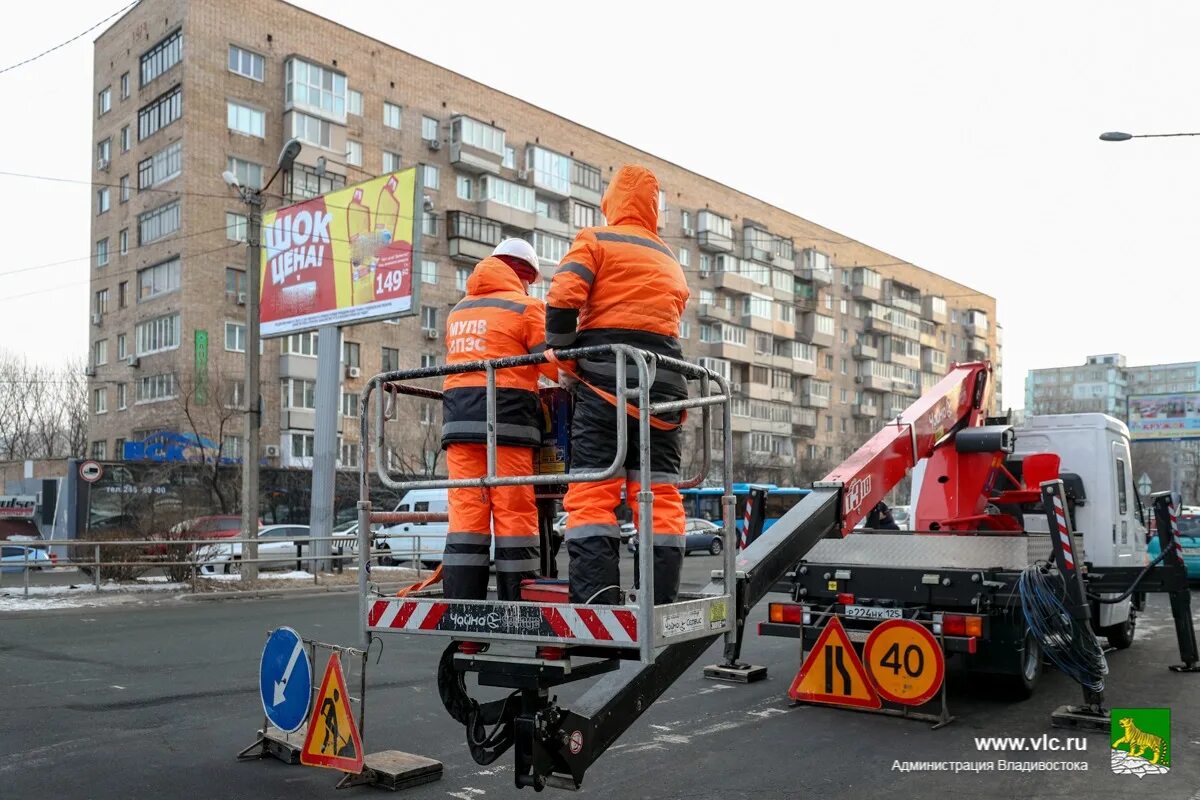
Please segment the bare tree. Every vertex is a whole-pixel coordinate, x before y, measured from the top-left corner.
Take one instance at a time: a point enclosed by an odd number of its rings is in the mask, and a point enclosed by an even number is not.
[[[385,424],[385,440],[389,460],[388,467],[391,471],[414,477],[431,478],[439,474],[442,457],[441,438],[441,405],[438,401],[402,395],[396,395],[395,418]]]
[[[231,456],[227,450],[226,437],[239,429],[244,412],[234,401],[232,389],[236,382],[233,378],[218,374],[216,380],[200,382],[186,376],[177,376],[178,393],[175,401],[182,412],[189,430],[200,445],[205,440],[212,441],[213,447],[198,446],[194,460],[199,466],[201,476],[222,514],[229,514],[237,508],[236,491],[231,487],[229,469],[221,469],[222,460]]]
[[[56,367],[34,364],[23,357],[0,351],[0,459],[13,460],[84,456],[87,436],[88,389],[82,363],[75,361]]]

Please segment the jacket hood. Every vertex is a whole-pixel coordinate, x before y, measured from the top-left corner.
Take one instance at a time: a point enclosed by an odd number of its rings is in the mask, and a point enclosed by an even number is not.
[[[654,173],[644,167],[633,165],[625,165],[619,169],[609,186],[602,200],[601,209],[609,225],[635,225],[652,232],[657,232],[659,183]]]
[[[525,294],[525,289],[515,271],[499,258],[489,257],[478,263],[468,278],[466,285],[468,294],[473,295],[481,295],[507,291]]]

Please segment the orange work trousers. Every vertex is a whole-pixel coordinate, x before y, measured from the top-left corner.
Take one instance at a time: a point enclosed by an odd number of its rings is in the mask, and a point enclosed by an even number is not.
[[[486,599],[491,538],[494,532],[498,599],[503,600],[520,600],[520,584],[523,579],[537,577],[539,566],[538,519],[533,487],[526,485],[485,488],[453,488],[448,491],[449,514],[449,530],[443,557],[443,585],[445,597],[451,599]],[[486,444],[456,443],[447,446],[448,475],[452,479],[484,477],[487,470]],[[533,450],[527,447],[497,446],[496,471],[499,476],[533,475]]]

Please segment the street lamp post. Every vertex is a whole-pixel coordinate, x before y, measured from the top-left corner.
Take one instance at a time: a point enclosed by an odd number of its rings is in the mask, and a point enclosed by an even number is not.
[[[226,170],[222,177],[230,187],[236,190],[247,207],[247,283],[245,351],[245,392],[244,447],[242,456],[241,535],[245,542],[242,574],[244,581],[256,580],[258,575],[257,550],[260,444],[259,439],[262,411],[262,400],[260,392],[259,305],[263,195],[280,173],[291,168],[301,149],[300,143],[293,138],[285,144],[277,161],[277,168],[265,185],[258,189],[241,186],[234,174]]]
[[[1136,138],[1161,138],[1184,137],[1200,136],[1200,132],[1189,132],[1158,134],[1130,134],[1125,132],[1113,131],[1101,133],[1099,139],[1103,141],[1115,142],[1120,141],[1125,141]]]

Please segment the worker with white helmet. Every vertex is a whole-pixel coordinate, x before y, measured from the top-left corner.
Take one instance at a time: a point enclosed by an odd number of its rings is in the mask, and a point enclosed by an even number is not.
[[[491,532],[496,535],[495,562],[499,600],[519,600],[521,579],[535,577],[539,566],[537,513],[532,485],[449,490],[449,531],[443,559],[444,596],[455,599],[486,599]],[[545,310],[543,302],[528,295],[529,285],[540,279],[538,256],[528,241],[508,238],[475,267],[467,282],[467,294],[448,315],[446,330],[447,364],[452,364],[545,351]],[[532,475],[534,450],[541,445],[542,415],[538,392],[539,373],[556,380],[558,371],[548,365],[499,370],[496,374],[497,475]],[[477,478],[486,475],[486,375],[483,370],[449,375],[444,381],[442,446],[446,449],[450,479]]]

